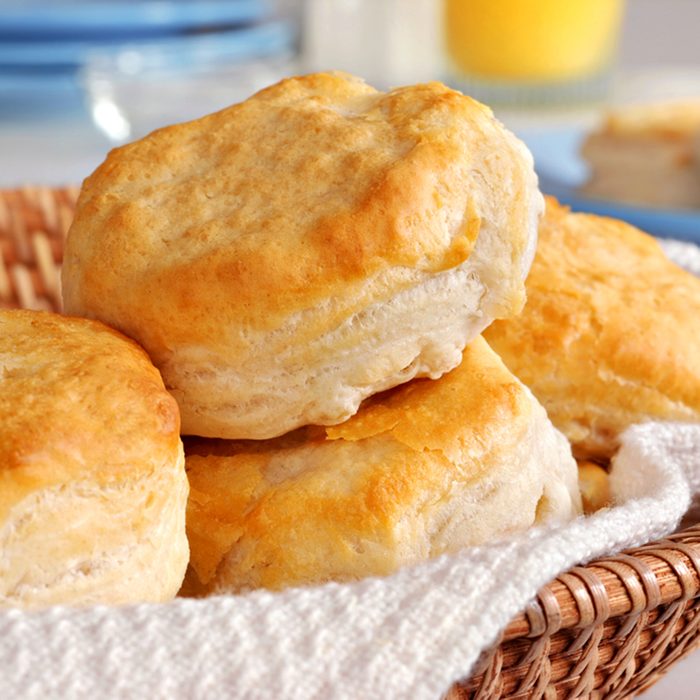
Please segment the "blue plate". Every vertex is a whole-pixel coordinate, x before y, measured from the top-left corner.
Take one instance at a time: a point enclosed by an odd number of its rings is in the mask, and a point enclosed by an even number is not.
[[[533,153],[542,191],[555,196],[562,202],[571,206],[573,210],[590,212],[624,220],[659,237],[680,239],[700,243],[700,210],[651,208],[588,197],[579,194],[579,188],[586,180],[588,173],[587,167],[579,155],[579,149],[586,132],[579,128],[566,128],[539,130],[523,130],[518,134],[528,146]]]
[[[294,38],[292,27],[287,23],[279,21],[238,29],[202,34],[150,37],[146,41],[135,38],[114,37],[65,41],[4,41],[0,42],[0,71],[8,72],[14,69],[46,66],[54,69],[60,66],[76,68],[84,63],[89,56],[97,54],[112,55],[130,47],[138,51],[155,51],[170,53],[174,56],[233,56],[237,59],[252,56],[268,55],[290,48]]]
[[[77,74],[60,73],[14,74],[0,73],[0,124],[7,120],[43,120],[48,113],[55,117],[59,115],[85,113],[83,89],[78,81]]]
[[[248,23],[260,20],[271,12],[270,0],[71,0],[59,2],[52,0],[6,0],[0,3],[0,37],[9,38],[14,34],[29,37],[41,37],[53,35],[83,35],[155,32],[170,32],[215,25]]]

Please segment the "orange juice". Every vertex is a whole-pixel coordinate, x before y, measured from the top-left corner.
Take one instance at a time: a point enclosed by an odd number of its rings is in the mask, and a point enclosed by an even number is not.
[[[585,78],[605,69],[613,54],[623,12],[624,0],[445,0],[445,28],[448,53],[454,67],[465,75],[496,81],[545,83]]]

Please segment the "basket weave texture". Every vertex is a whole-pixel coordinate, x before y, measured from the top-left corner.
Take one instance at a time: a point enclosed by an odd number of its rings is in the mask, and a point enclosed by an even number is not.
[[[520,700],[542,698],[549,700],[569,698],[614,699],[629,697],[649,687],[676,661],[700,643],[700,525],[692,525],[665,539],[574,568],[543,587],[528,608],[509,623],[498,644],[483,654],[470,678],[454,685],[448,693],[448,700],[512,698]],[[27,187],[17,190],[0,191],[0,308],[25,308],[60,311],[60,268],[64,238],[72,218],[78,191],[74,186],[57,189]]]

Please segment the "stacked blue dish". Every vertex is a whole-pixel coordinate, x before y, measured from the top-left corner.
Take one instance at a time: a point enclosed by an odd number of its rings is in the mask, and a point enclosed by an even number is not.
[[[103,78],[110,71],[137,74],[156,67],[172,76],[194,71],[205,71],[216,67],[264,62],[291,53],[296,36],[291,22],[278,16],[274,0],[0,0],[0,118],[33,113],[40,117],[48,111],[83,108],[86,75],[91,75],[95,65]]]

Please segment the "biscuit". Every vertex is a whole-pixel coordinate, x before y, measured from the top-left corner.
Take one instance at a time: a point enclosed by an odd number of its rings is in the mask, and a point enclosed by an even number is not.
[[[608,472],[599,464],[586,460],[578,461],[578,474],[579,484],[584,512],[590,514],[612,504],[612,499]]]
[[[538,250],[527,283],[528,301],[521,316],[507,321],[497,321],[484,335],[512,372],[528,385],[547,410],[552,422],[569,438],[578,457],[609,458],[618,447],[619,434],[631,424],[654,420],[699,421],[700,411],[700,280],[668,261],[656,240],[620,220],[571,212],[548,197],[546,213],[540,228]]]
[[[177,407],[145,353],[132,342],[98,322],[30,311],[0,311],[0,606],[38,607],[53,604],[123,603],[167,600],[177,593],[187,565],[188,549],[185,532],[185,511],[188,492]]]
[[[537,221],[543,207],[529,151],[497,122],[488,108],[437,82],[382,93],[346,74],[318,74],[285,80],[230,108],[195,121],[162,129],[135,143],[116,149],[83,185],[67,243],[63,273],[64,307],[71,313],[101,319],[144,345],[181,407],[183,433],[226,438],[271,438],[306,424],[337,424],[353,415],[364,398],[416,377],[436,378],[458,365],[463,347],[493,319],[518,313],[524,302],[524,279],[535,251]]]
[[[568,519],[581,512],[576,466],[565,438],[553,428],[541,406],[479,336],[466,348],[462,364],[438,380],[418,379],[368,399],[355,416],[337,427],[309,427],[270,441],[234,441],[191,439],[186,442],[186,464],[191,487],[187,519],[192,557],[186,580],[187,593],[238,592],[259,587],[271,589],[388,574],[398,568],[470,545],[483,543],[536,524]]]
[[[608,114],[600,129],[588,136],[582,145],[581,154],[591,167],[590,178],[581,191],[587,195],[648,206],[700,208],[700,160],[694,150],[693,141],[700,136],[700,99],[644,105],[633,105],[616,109]]]

